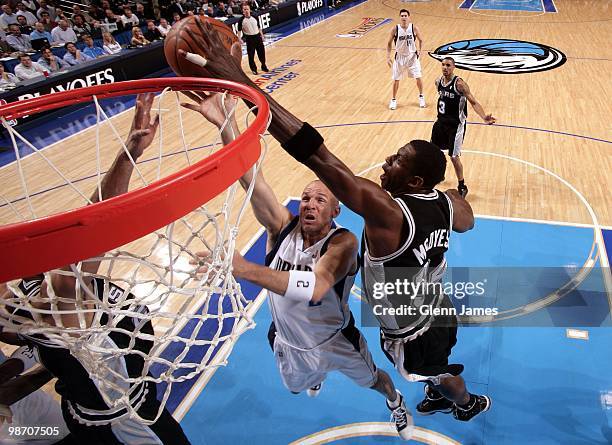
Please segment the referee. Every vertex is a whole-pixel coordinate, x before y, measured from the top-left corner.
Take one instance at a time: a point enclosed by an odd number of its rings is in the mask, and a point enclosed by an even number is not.
[[[241,33],[246,44],[249,64],[251,70],[254,75],[258,74],[255,62],[255,51],[261,63],[261,68],[264,72],[268,72],[269,70],[266,65],[265,58],[265,49],[263,41],[263,33],[256,18],[251,16],[251,12],[249,4],[242,6],[243,16],[238,23],[238,29]]]

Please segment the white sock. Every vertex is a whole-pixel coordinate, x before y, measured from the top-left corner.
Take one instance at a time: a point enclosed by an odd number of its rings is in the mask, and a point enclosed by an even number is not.
[[[396,389],[397,398],[393,401],[387,400],[388,404],[391,409],[393,409],[397,408],[400,404],[401,400],[401,396],[399,392],[398,393]]]

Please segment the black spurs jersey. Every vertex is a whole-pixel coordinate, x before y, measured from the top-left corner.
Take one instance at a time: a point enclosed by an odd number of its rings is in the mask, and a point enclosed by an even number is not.
[[[116,410],[103,414],[109,408],[99,391],[96,383],[77,359],[71,355],[70,351],[54,342],[52,338],[39,334],[23,336],[38,352],[41,364],[58,379],[55,388],[62,399],[70,403],[72,407],[81,417],[93,420],[118,417],[125,414],[126,410]],[[131,390],[131,399],[133,407],[144,401],[139,413],[144,418],[154,418],[157,411],[156,388],[154,383],[147,382],[138,384]],[[115,359],[110,359],[106,364],[125,377],[141,377],[145,359],[137,353],[122,355]],[[112,330],[109,334],[95,339],[100,346],[107,348],[118,348],[122,349],[130,347],[131,335]],[[126,316],[117,323],[117,328],[130,332],[137,331],[154,336],[154,331],[150,320],[133,318]],[[43,276],[25,279],[18,286],[26,296],[34,296],[40,292]],[[152,341],[135,337],[132,349],[147,355],[153,345]],[[121,296],[125,291],[112,283],[107,282],[109,303]],[[104,279],[94,278],[94,295],[100,298],[104,294]],[[104,314],[99,322],[104,326],[108,321],[108,316]],[[32,319],[32,315],[24,311],[19,311],[19,315]],[[123,379],[114,380],[118,386],[127,386]],[[147,313],[146,306],[139,306],[137,311]],[[134,299],[130,293],[127,299]],[[86,415],[81,409],[88,409]],[[95,415],[93,411],[100,411]]]
[[[438,114],[437,117],[440,120],[452,121],[458,123],[463,123],[467,118],[467,98],[457,90],[456,83],[460,79],[458,76],[454,76],[452,80],[447,84],[444,84],[444,76],[436,81],[437,89],[439,95],[437,105]]]
[[[362,269],[362,281],[365,299],[371,307],[385,334],[390,337],[403,337],[426,331],[431,323],[431,316],[428,309],[438,307],[444,303],[441,281],[446,269],[445,253],[448,249],[450,233],[452,229],[453,209],[450,199],[442,192],[435,190],[427,194],[406,194],[395,198],[403,213],[407,236],[401,247],[395,252],[389,255],[377,258],[370,255],[364,230],[361,249]]]

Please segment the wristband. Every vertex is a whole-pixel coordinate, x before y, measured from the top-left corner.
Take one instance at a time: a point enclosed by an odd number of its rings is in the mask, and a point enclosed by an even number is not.
[[[298,271],[293,270],[289,272],[289,281],[287,289],[284,296],[290,299],[299,301],[310,302],[314,293],[316,278],[314,272]]]
[[[205,67],[207,63],[207,59],[198,54],[193,53],[189,52],[185,52],[185,59],[194,64],[201,67]]]
[[[24,366],[23,373],[29,369],[38,364],[38,358],[34,348],[27,346],[22,346],[13,352],[9,359],[16,359],[22,361]]]
[[[304,122],[303,125],[298,132],[287,141],[285,143],[281,144],[285,151],[301,163],[305,162],[323,143],[325,141],[319,132],[306,122]]]

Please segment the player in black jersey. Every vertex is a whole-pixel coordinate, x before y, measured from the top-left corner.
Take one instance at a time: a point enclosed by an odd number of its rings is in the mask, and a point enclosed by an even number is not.
[[[447,150],[456,173],[458,181],[458,190],[464,198],[469,191],[465,184],[462,164],[460,160],[461,149],[466,130],[467,110],[468,100],[476,112],[489,126],[497,121],[491,114],[486,114],[481,104],[477,101],[464,80],[454,75],[455,63],[453,57],[445,57],[442,61],[442,77],[435,82],[439,96],[437,104],[437,119],[432,129],[431,142],[442,149]]]
[[[126,409],[109,409],[94,381],[79,361],[65,348],[55,343],[53,338],[40,334],[24,334],[22,338],[36,350],[41,363],[50,373],[49,378],[54,377],[58,379],[55,388],[62,398],[61,405],[64,419],[70,431],[69,443],[96,445],[144,444],[171,445],[186,445],[190,443],[179,425],[165,408],[158,420],[150,426],[126,417]],[[117,327],[102,339],[104,345],[111,345],[123,349],[130,348],[136,352],[115,359],[118,369],[132,379],[141,376],[144,364],[143,356],[149,353],[154,342],[127,334],[136,331],[154,336],[151,320],[125,316],[117,323]],[[155,96],[152,92],[137,96],[135,113],[126,146],[135,162],[153,141],[160,118],[151,119],[150,112]],[[122,148],[102,182],[99,193],[97,188],[90,199],[93,203],[120,195],[127,192],[134,166],[126,153]],[[83,307],[95,307],[94,298],[102,298],[108,285],[108,299],[111,303],[114,296],[123,294],[123,290],[104,279],[90,276],[98,271],[100,261],[84,260],[82,264],[82,280],[90,290],[93,297],[84,292],[80,296]],[[35,314],[22,310],[17,311],[16,315],[31,319],[39,316],[48,325],[59,325],[59,316],[63,327],[81,327],[83,322],[88,326],[92,323],[93,313],[50,315],[43,311],[52,309],[51,304],[38,299],[31,302],[32,307],[43,312]],[[142,418],[153,420],[158,412],[159,404],[157,400],[155,383],[148,381],[131,385],[130,401]],[[79,308],[75,302],[77,285],[75,276],[52,273],[50,279],[53,292],[63,299],[56,301],[57,309],[64,311],[75,311]],[[22,279],[19,285],[20,293],[32,299],[37,296],[49,298],[49,285],[42,275]],[[113,419],[112,423],[97,425],[87,425],[79,422],[71,412],[76,412],[80,418],[92,422]],[[99,323],[107,324],[108,314],[103,314]],[[138,311],[146,311],[146,306]],[[131,294],[126,298],[135,298]]]
[[[264,92],[270,106],[272,118],[269,131],[288,153],[311,169],[341,202],[365,219],[363,256],[369,256],[371,265],[378,267],[378,273],[387,274],[384,263],[388,260],[401,262],[401,267],[421,268],[426,275],[430,265],[433,270],[442,270],[444,263],[444,253],[447,249],[449,231],[465,232],[474,226],[474,215],[468,202],[454,189],[443,193],[434,189],[444,178],[446,160],[444,154],[434,145],[427,141],[413,140],[402,147],[384,163],[381,184],[357,176],[340,160],[328,150],[321,135],[307,123],[301,121]],[[490,398],[469,393],[461,376],[463,365],[448,365],[448,357],[456,339],[456,318],[439,320],[427,317],[423,320],[408,320],[416,324],[395,326],[391,323],[404,320],[385,320],[384,334],[397,334],[397,338],[389,338],[393,354],[384,348],[404,376],[415,375],[425,378],[427,392],[425,400],[416,408],[423,414],[451,410],[457,420],[466,421],[490,408]],[[257,88],[244,72],[239,63],[227,54],[219,37],[212,27],[196,19],[202,36],[195,39],[198,55],[179,52],[184,58],[205,67],[210,75],[235,81]],[[367,300],[374,295],[375,289],[369,288],[366,277],[364,288]],[[449,304],[448,300],[440,297],[435,300],[436,305]],[[388,298],[384,291],[381,298]]]

